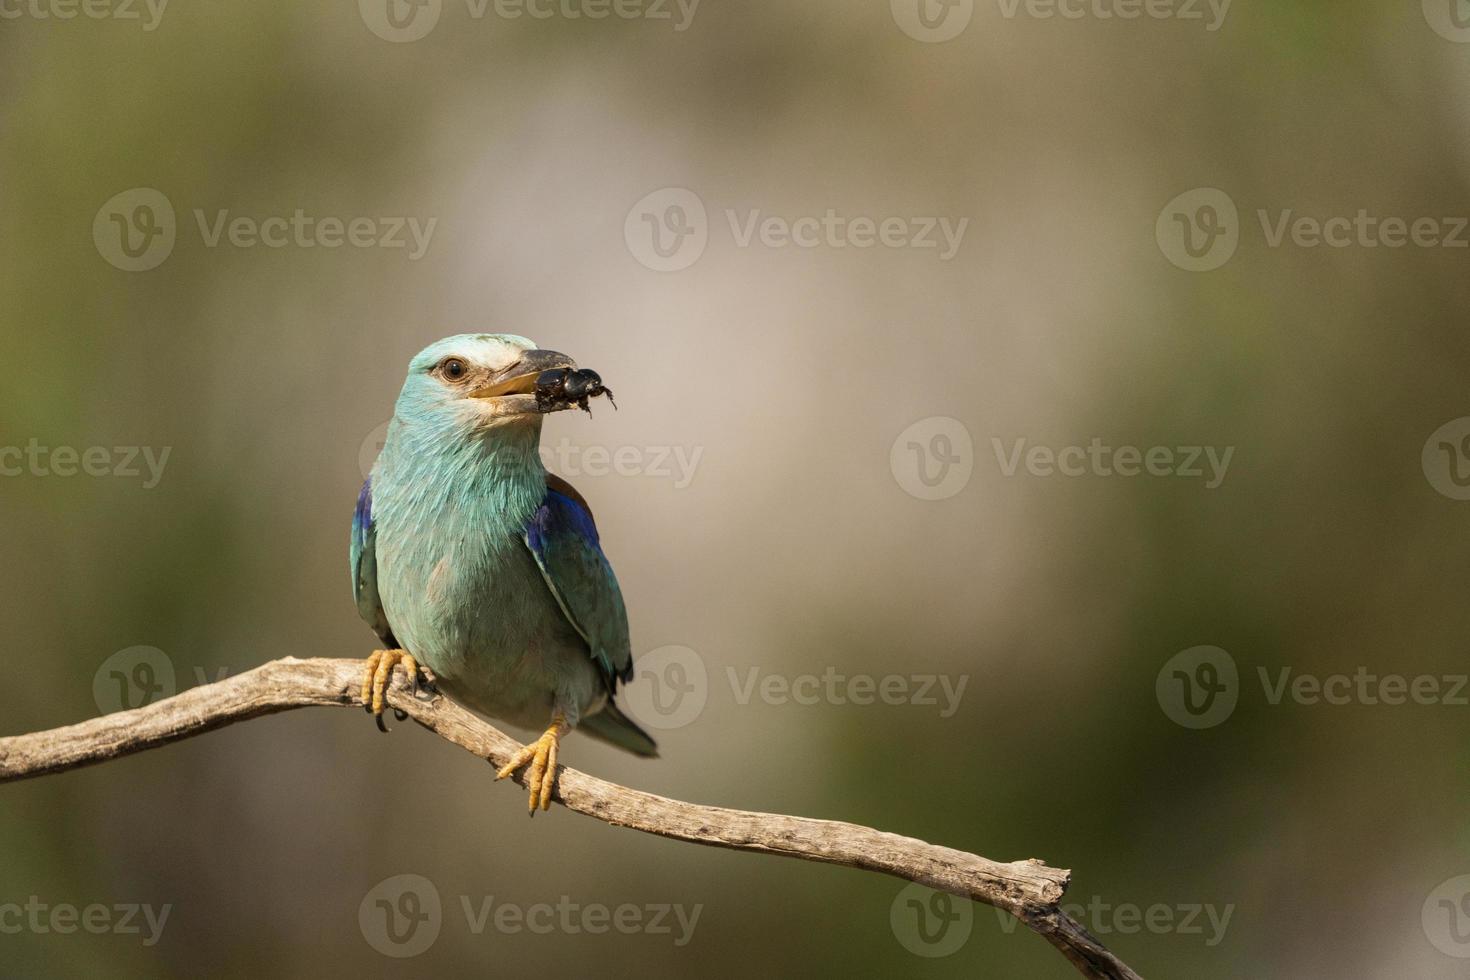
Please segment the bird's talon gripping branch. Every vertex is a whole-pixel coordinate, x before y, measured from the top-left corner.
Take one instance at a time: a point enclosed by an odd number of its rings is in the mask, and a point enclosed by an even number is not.
[[[406,670],[410,683],[416,687],[420,684],[420,668],[415,659],[404,650],[380,650],[373,653],[365,663],[361,694],[365,709],[374,716],[380,731],[387,731],[382,716],[385,706],[385,694],[390,682],[394,665],[401,663]],[[407,714],[396,707],[393,712],[398,721],[407,719]]]
[[[508,777],[523,766],[530,764],[526,778],[526,783],[529,793],[529,812],[533,817],[538,808],[544,811],[550,808],[555,780],[559,741],[570,729],[559,712],[554,718],[552,724],[540,738],[519,750],[509,762],[499,770],[496,777],[497,781]]]

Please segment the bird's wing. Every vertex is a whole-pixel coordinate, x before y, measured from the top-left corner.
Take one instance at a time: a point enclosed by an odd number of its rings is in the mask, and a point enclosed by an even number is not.
[[[372,516],[371,478],[363,486],[355,509],[350,547],[350,558],[354,595],[360,616],[371,626],[388,649],[397,649],[398,645],[382,605],[377,586],[376,531]]]
[[[562,612],[588,645],[590,654],[601,670],[611,692],[619,680],[626,682],[633,677],[632,656],[626,610],[616,577],[600,546],[599,536],[589,507],[578,492],[562,479],[548,473],[546,495],[528,524],[524,538]]]

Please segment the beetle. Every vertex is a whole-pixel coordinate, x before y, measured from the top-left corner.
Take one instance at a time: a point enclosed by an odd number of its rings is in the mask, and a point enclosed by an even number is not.
[[[538,405],[543,411],[575,405],[590,414],[589,399],[605,395],[616,410],[612,391],[604,386],[598,373],[590,369],[575,370],[568,368],[558,368],[541,373],[537,379],[535,392]]]

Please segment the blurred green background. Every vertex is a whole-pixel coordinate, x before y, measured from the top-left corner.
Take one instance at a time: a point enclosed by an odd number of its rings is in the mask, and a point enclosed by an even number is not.
[[[118,652],[156,647],[180,689],[284,655],[365,657],[375,639],[354,613],[345,560],[351,506],[411,355],[440,335],[483,330],[523,333],[602,372],[621,408],[548,419],[548,446],[636,451],[622,474],[579,460],[567,474],[591,500],[630,607],[636,653],[687,646],[707,670],[705,709],[659,735],[664,757],[647,763],[574,736],[566,764],[677,799],[854,821],[987,855],[1071,867],[1082,922],[1145,977],[1463,977],[1457,877],[1470,872],[1465,705],[1272,702],[1259,677],[1464,673],[1470,514],[1435,432],[1470,413],[1469,252],[1455,247],[1271,244],[1279,216],[1435,218],[1470,215],[1470,49],[1455,1],[1233,3],[1224,17],[1065,18],[994,3],[914,4],[716,0],[632,18],[510,17],[457,0],[167,5],[62,20],[11,0],[0,20],[0,447],[107,447],[107,475],[68,474],[60,459],[0,476],[1,733],[43,730],[98,714]],[[357,711],[278,715],[96,768],[0,787],[0,903],[170,905],[161,936],[0,928],[0,976],[786,975],[1064,977],[1074,973],[1046,943],[980,906],[942,957],[907,923],[902,882],[873,874],[668,843],[558,811],[528,822],[521,790],[407,722],[384,737]],[[994,445],[1088,446],[1234,447],[1226,478],[1007,475]],[[923,248],[743,245],[728,216],[823,217],[969,219],[953,260]],[[196,218],[290,216],[437,219],[428,248],[210,245]],[[919,704],[778,703],[731,688],[754,668],[764,675],[966,678],[957,711]],[[463,912],[493,904],[701,908],[691,936],[474,928]],[[1155,686],[1170,657],[1203,644],[1223,648],[1238,667],[1234,713],[1207,729],[1176,724]],[[413,958],[386,956],[370,937],[376,887],[405,873],[427,879],[443,903],[438,938]],[[1234,255],[1209,272],[1179,269],[1167,203],[1194,188],[1218,188],[1237,208]],[[705,208],[706,250],[679,271],[656,272],[636,234],[662,188],[688,188]],[[174,212],[174,245],[151,270],[126,271],[107,230],[148,228],[135,188],[155,189]],[[929,501],[900,462],[916,440],[971,471]],[[116,446],[170,452],[158,480],[120,474]],[[1173,926],[1141,929],[1118,908],[1167,907]],[[656,456],[700,452],[690,480],[670,478]]]

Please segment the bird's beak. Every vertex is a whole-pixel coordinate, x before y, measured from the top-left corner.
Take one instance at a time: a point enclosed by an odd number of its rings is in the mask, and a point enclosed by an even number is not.
[[[480,398],[492,398],[510,395],[530,395],[535,393],[537,379],[545,371],[565,368],[576,369],[576,362],[565,354],[548,350],[533,349],[525,352],[519,360],[504,371],[492,382],[471,392],[469,397]]]

